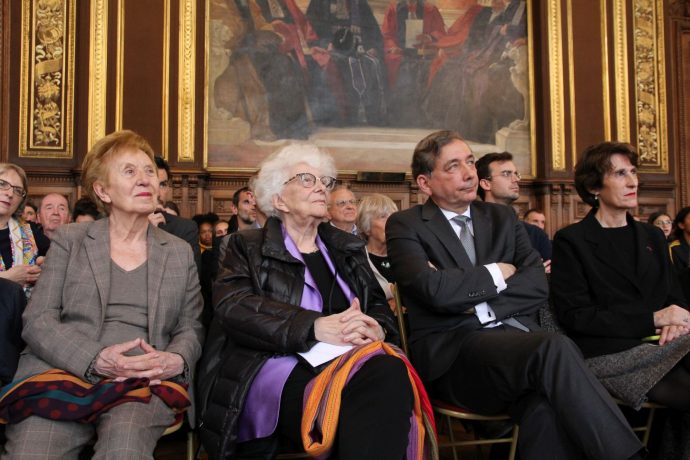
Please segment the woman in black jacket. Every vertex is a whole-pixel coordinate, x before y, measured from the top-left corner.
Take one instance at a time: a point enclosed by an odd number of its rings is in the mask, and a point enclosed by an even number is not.
[[[575,170],[575,185],[580,197],[593,208],[584,219],[557,232],[554,239],[551,281],[552,300],[559,321],[569,335],[580,347],[592,371],[613,395],[636,408],[649,399],[686,414],[690,413],[690,314],[673,272],[665,238],[660,229],[634,220],[628,211],[638,206],[637,152],[628,144],[606,142],[586,149]],[[686,449],[690,449],[686,432]]]
[[[363,241],[323,222],[327,211],[328,193],[335,184],[335,169],[332,158],[309,145],[292,145],[282,149],[264,162],[254,184],[257,205],[270,217],[263,228],[232,234],[213,293],[215,312],[198,377],[201,408],[200,435],[210,458],[248,457],[271,458],[279,444],[301,449],[300,426],[305,385],[327,364],[313,366],[297,356],[320,343],[336,345],[359,345],[381,340],[397,340],[395,324],[386,300],[367,263]],[[377,356],[367,361],[348,383],[343,392],[334,451],[340,459],[402,459],[405,453],[413,398],[405,366],[393,356]]]

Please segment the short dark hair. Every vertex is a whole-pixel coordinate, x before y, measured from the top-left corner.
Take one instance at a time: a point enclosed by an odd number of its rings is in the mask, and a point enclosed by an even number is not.
[[[169,181],[172,179],[171,170],[169,164],[165,159],[160,156],[157,155],[154,157],[155,163],[158,169],[164,169],[166,172]]]
[[[492,152],[486,154],[476,161],[475,165],[477,172],[478,179],[490,179],[491,173],[490,164],[496,162],[513,161],[513,155],[508,152]],[[477,192],[481,199],[484,200],[485,196],[485,190],[479,185]]]
[[[235,206],[239,206],[240,196],[241,194],[247,192],[251,192],[250,187],[246,186],[239,189],[233,194],[232,201]]]
[[[615,154],[621,154],[627,157],[633,166],[638,167],[638,155],[634,147],[628,143],[616,142],[604,142],[587,147],[584,151],[575,167],[575,173],[574,182],[578,194],[583,201],[593,207],[598,207],[598,202],[594,194],[589,190],[602,188],[604,176],[612,170],[611,157]]]
[[[684,230],[679,227],[679,224],[682,223],[690,212],[690,206],[681,209],[677,214],[674,220],[673,224],[674,228],[674,232],[673,234],[675,238],[681,241],[683,240],[683,234]]]
[[[181,215],[179,207],[174,201],[167,201],[163,204],[163,208],[167,208],[173,211],[179,216]]]
[[[454,131],[446,130],[441,130],[430,134],[418,142],[414,150],[411,167],[413,178],[416,180],[419,175],[430,175],[434,168],[437,159],[440,155],[442,148],[456,140],[464,141],[460,134]]]
[[[72,215],[72,221],[76,221],[77,217],[84,215],[92,216],[96,221],[101,217],[97,205],[88,197],[83,197],[76,201]]]
[[[544,213],[541,209],[537,208],[530,208],[525,212],[523,216],[523,220],[526,220],[531,213],[537,213],[544,214]]]

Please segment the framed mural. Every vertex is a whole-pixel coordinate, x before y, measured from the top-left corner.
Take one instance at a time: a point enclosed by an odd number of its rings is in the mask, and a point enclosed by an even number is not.
[[[528,177],[534,173],[534,146],[531,41],[531,0],[404,0],[207,0],[205,166],[211,170],[253,170],[264,157],[291,140],[308,140],[333,153],[340,171],[408,171],[414,144],[435,129],[454,129],[467,138],[476,154],[507,150],[514,154],[518,168]]]

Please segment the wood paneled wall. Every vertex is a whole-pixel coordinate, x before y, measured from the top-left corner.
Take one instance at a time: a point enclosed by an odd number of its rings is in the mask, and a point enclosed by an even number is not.
[[[50,2],[3,1],[0,10],[0,161],[15,162],[25,168],[31,177],[31,195],[39,196],[53,190],[78,197],[81,159],[98,136],[126,126],[145,135],[156,150],[168,159],[173,169],[174,197],[186,216],[212,210],[225,216],[233,191],[246,184],[253,171],[205,169],[204,156],[205,0],[54,0]],[[522,196],[515,206],[522,212],[530,207],[544,208],[550,233],[584,215],[587,209],[575,194],[571,178],[577,155],[588,145],[604,140],[631,141],[644,156],[639,214],[643,217],[659,209],[673,213],[690,202],[690,8],[688,0],[529,0],[533,30],[533,55],[537,178],[522,183]],[[340,176],[360,196],[376,191],[388,194],[404,208],[423,201],[411,179],[398,183],[359,183],[353,174]],[[59,75],[56,114],[43,107],[41,125],[27,107],[31,107],[30,85]],[[53,29],[50,44],[45,43],[45,28],[37,34],[38,7],[48,8],[41,15],[60,15],[63,34]],[[36,63],[30,51],[37,46],[62,48],[48,64]],[[55,146],[46,136],[60,134]],[[46,104],[45,93],[32,102]]]

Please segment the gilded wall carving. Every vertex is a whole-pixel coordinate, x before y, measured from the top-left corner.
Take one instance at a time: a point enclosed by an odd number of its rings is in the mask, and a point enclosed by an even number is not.
[[[668,172],[668,165],[665,82],[663,16],[663,0],[636,0],[634,4],[633,30],[636,95],[637,133],[641,167],[648,172]]]
[[[194,162],[194,127],[195,71],[196,59],[195,48],[196,44],[195,37],[196,8],[194,0],[182,0],[180,4],[179,81],[178,124],[178,162]]]
[[[33,157],[68,158],[72,156],[73,93],[74,83],[74,0],[41,0],[34,2],[22,2],[22,56],[20,110],[20,156]]]

